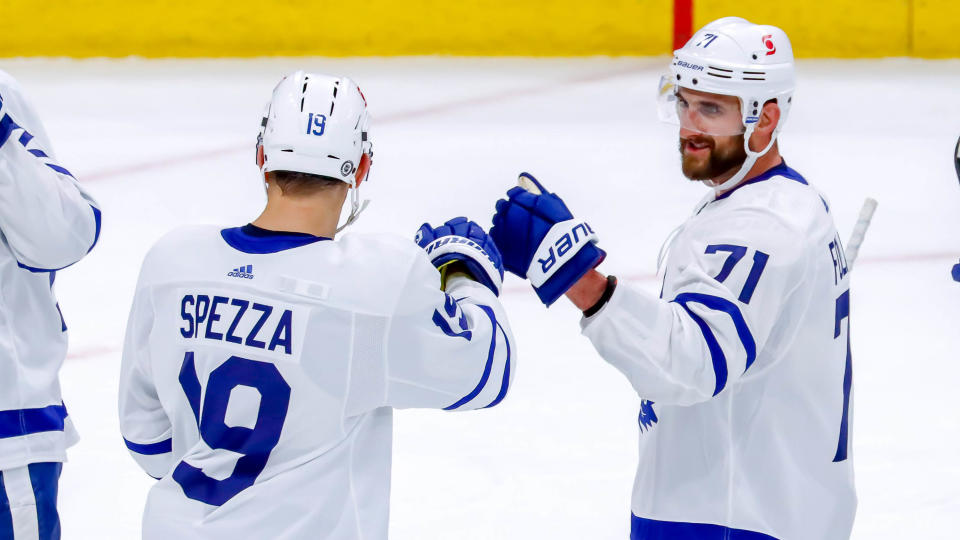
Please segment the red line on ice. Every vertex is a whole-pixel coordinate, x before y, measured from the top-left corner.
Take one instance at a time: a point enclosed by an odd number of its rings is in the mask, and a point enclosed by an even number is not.
[[[630,68],[601,73],[586,74],[559,80],[547,84],[516,89],[510,89],[490,94],[432,105],[428,107],[379,116],[374,119],[377,126],[479,106],[497,103],[523,97],[549,93],[563,90],[574,84],[586,84],[634,74],[637,70]],[[253,136],[250,144],[229,146],[188,153],[111,168],[78,175],[79,179],[85,183],[179,166],[183,164],[221,157],[230,154],[254,151]]]

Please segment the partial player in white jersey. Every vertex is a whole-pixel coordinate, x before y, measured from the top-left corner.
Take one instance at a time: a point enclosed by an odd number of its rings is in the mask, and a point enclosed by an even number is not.
[[[68,170],[60,165],[37,113],[24,96],[20,85],[7,73],[0,71],[0,330],[4,337],[0,341],[0,539],[60,539],[60,526],[56,502],[61,465],[66,459],[66,449],[79,439],[62,400],[58,374],[67,352],[67,329],[54,293],[55,273],[83,258],[97,242],[101,224],[99,207]]]
[[[503,270],[494,243],[478,225],[458,217],[435,229],[424,224],[414,240],[387,234],[334,236],[345,197],[351,196],[350,224],[362,209],[357,190],[369,171],[372,155],[366,101],[353,80],[300,72],[285,77],[275,89],[262,124],[256,154],[267,185],[267,207],[253,223],[235,228],[200,226],[178,229],[160,240],[144,259],[128,324],[123,357],[119,405],[121,432],[136,462],[159,481],[149,492],[143,523],[143,537],[150,539],[380,539],[387,538],[393,408],[478,409],[498,405],[507,393],[516,361],[510,328],[498,298]]]
[[[526,174],[498,205],[491,232],[508,270],[529,279],[547,306],[565,293],[585,313],[580,326],[603,359],[623,373],[643,400],[639,413],[640,457],[632,498],[632,540],[727,539],[833,540],[849,537],[857,504],[850,456],[851,362],[849,343],[849,275],[844,253],[826,199],[781,158],[776,138],[786,119],[795,86],[791,44],[782,30],[730,17],[708,24],[677,52],[660,89],[665,117],[678,125],[683,174],[713,187],[672,239],[659,298],[594,270],[604,256],[588,223],[574,219],[561,200]]]

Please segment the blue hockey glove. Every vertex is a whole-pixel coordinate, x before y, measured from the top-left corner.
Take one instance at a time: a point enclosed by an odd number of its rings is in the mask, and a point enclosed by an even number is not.
[[[503,275],[503,265],[501,255],[493,241],[480,225],[463,217],[456,217],[436,228],[431,227],[428,223],[424,223],[417,232],[415,239],[418,245],[425,249],[432,262],[445,277],[445,269],[454,263],[461,263],[475,280],[487,287],[498,297],[502,285]]]
[[[606,253],[595,245],[599,238],[585,221],[575,219],[558,195],[549,192],[529,173],[521,173],[519,180],[522,187],[515,187],[507,192],[509,200],[498,200],[490,234],[502,254],[505,268],[520,277],[529,279],[541,301],[549,307],[584,275],[603,261]]]

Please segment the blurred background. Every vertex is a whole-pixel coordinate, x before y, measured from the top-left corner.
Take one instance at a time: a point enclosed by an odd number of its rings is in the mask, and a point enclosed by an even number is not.
[[[0,56],[150,57],[365,56],[430,55],[505,56],[663,55],[682,45],[693,31],[709,21],[735,13],[752,21],[779,26],[790,36],[798,58],[853,58],[902,57],[943,58],[960,56],[960,3],[955,0],[601,0],[367,0],[363,2],[338,2],[327,0],[60,0],[53,2],[5,0],[0,21]]]
[[[119,433],[116,409],[119,363],[126,318],[143,254],[166,231],[189,222],[237,226],[254,219],[265,201],[253,150],[263,105],[282,76],[297,69],[350,76],[364,89],[373,117],[374,166],[360,194],[374,202],[349,232],[413,235],[420,224],[466,215],[489,227],[494,203],[525,169],[533,173],[596,229],[609,255],[602,269],[634,287],[659,291],[656,258],[662,242],[708,191],[680,175],[676,128],[658,122],[654,97],[671,52],[709,20],[734,15],[785,29],[797,57],[797,94],[780,142],[787,161],[825,194],[842,238],[848,237],[865,196],[880,202],[853,274],[851,320],[854,367],[853,453],[860,503],[853,537],[859,540],[956,539],[960,524],[960,416],[954,399],[960,372],[960,286],[949,273],[960,254],[960,196],[952,158],[960,127],[960,3],[956,0],[676,0],[367,0],[363,2],[251,0],[5,0],[0,3],[0,68],[18,79],[46,125],[59,161],[76,175],[102,205],[104,226],[99,245],[85,260],[57,274],[57,295],[70,332],[70,352],[62,371],[64,399],[82,438],[64,469],[60,492],[64,539],[137,539],[145,497],[153,482],[129,458]],[[526,283],[507,276],[502,297],[516,337],[517,367],[512,393],[496,409],[460,414],[406,409],[395,414],[391,539],[625,540],[629,535],[630,494],[637,461],[639,395],[579,334],[579,311],[563,300],[546,311]]]

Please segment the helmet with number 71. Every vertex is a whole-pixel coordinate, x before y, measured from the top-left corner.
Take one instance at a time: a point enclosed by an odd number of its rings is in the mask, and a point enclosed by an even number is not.
[[[669,73],[661,79],[659,91],[659,112],[662,120],[708,135],[727,136],[743,134],[747,159],[740,171],[732,180],[740,181],[756,160],[771,148],[789,113],[795,86],[795,73],[792,46],[786,34],[779,28],[767,25],[757,25],[738,17],[725,17],[712,22],[701,29],[680,49],[675,51]],[[740,102],[740,121],[730,125],[712,125],[708,118],[704,121],[678,109],[677,94],[680,88],[738,97]],[[749,141],[764,105],[768,100],[775,100],[780,110],[780,119],[766,148],[755,152],[749,148]]]
[[[368,138],[369,117],[365,98],[356,83],[349,78],[307,73],[301,70],[286,76],[274,88],[271,100],[266,107],[257,141],[257,163],[263,173],[274,171],[291,171],[313,174],[340,180],[354,187],[358,186],[369,170],[372,156],[372,145]]]

